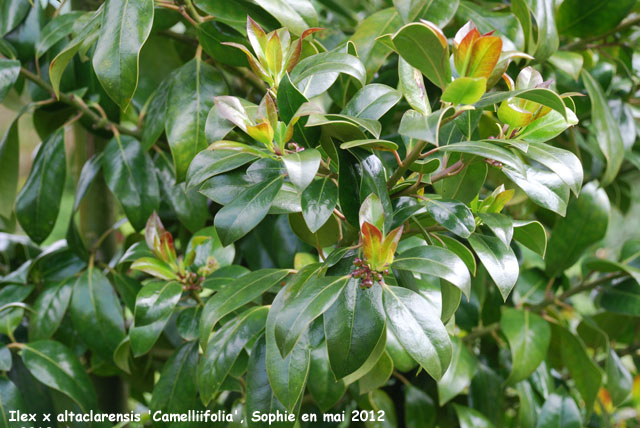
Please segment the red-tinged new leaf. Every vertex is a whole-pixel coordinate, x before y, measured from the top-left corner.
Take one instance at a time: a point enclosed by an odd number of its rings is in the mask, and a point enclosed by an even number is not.
[[[266,50],[265,49],[266,62],[268,70],[273,75],[279,74],[282,69],[283,58],[282,51],[282,44],[278,32],[273,32],[267,43]]]
[[[500,54],[502,50],[502,40],[496,36],[482,36],[473,43],[469,64],[467,70],[467,76],[472,77],[482,77],[489,78],[500,57]]]
[[[267,36],[265,32],[256,21],[254,21],[251,17],[247,16],[247,33],[250,43],[254,50],[258,58],[264,59],[267,45]]]
[[[377,227],[370,223],[364,222],[362,226],[363,251],[365,259],[370,263],[370,266],[374,266],[377,264],[382,244],[382,233]]]
[[[253,126],[247,126],[246,130],[249,135],[257,141],[270,148],[273,141],[274,135],[274,131],[270,124],[266,121]]]
[[[271,79],[258,60],[254,56],[247,48],[247,47],[241,44],[232,42],[222,42],[221,44],[229,46],[234,47],[243,51],[247,58],[250,67],[253,72],[260,78],[270,84]]]
[[[380,270],[386,266],[393,262],[395,252],[402,235],[403,229],[402,225],[388,233],[384,240],[382,244],[381,253],[382,257],[380,269],[376,270]]]
[[[454,51],[454,64],[460,76],[466,76],[466,73],[470,59],[473,45],[481,35],[471,20],[456,33],[454,40],[453,53]]]
[[[285,65],[287,72],[291,72],[295,66],[299,61],[302,49],[302,44],[304,39],[308,36],[316,32],[323,30],[323,28],[309,28],[302,33],[299,39],[295,42],[294,47],[289,53],[287,60]]]

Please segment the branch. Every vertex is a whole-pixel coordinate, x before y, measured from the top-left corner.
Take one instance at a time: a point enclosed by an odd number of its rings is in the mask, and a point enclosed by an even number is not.
[[[94,128],[106,130],[112,132],[119,132],[120,134],[129,135],[141,139],[141,132],[138,130],[134,130],[124,127],[101,116],[87,106],[82,100],[71,94],[60,93],[58,99],[59,101],[64,103],[73,107],[84,115],[90,118],[94,123]],[[22,75],[50,93],[55,97],[55,93],[52,86],[40,77],[25,68],[21,67],[20,71]]]
[[[475,328],[471,330],[471,332],[462,338],[462,341],[466,343],[472,342],[475,339],[487,334],[490,334],[500,329],[500,324],[497,322],[488,325]]]
[[[590,38],[582,39],[572,43],[569,43],[560,48],[563,50],[583,49],[592,42],[603,39],[607,38],[607,37],[625,29],[640,23],[640,16],[637,16],[621,23],[615,28],[600,35],[591,37]]]
[[[419,141],[413,149],[409,152],[396,170],[388,180],[387,183],[387,188],[391,188],[395,185],[408,169],[411,164],[420,157],[422,151],[427,144],[427,141]]]

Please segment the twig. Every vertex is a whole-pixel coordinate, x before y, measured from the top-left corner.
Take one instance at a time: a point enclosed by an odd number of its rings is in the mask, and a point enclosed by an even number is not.
[[[59,101],[71,106],[80,111],[94,122],[94,128],[101,129],[113,132],[113,129],[117,129],[121,134],[133,136],[137,138],[141,138],[141,132],[138,130],[133,130],[129,129],[102,117],[91,109],[82,101],[72,94],[60,93],[58,99]],[[25,68],[21,68],[20,72],[24,77],[33,82],[50,93],[55,97],[55,93],[51,85],[35,74]]]

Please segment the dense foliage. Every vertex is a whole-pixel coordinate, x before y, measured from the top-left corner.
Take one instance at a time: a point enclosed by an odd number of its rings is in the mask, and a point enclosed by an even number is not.
[[[128,426],[205,426],[211,424],[156,421],[156,415],[210,410],[233,418],[215,426],[268,427],[267,417],[292,413],[297,421],[277,421],[271,426],[462,427],[591,427],[634,426],[640,422],[640,382],[634,383],[640,362],[640,248],[638,214],[640,151],[635,145],[640,133],[640,4],[634,0],[527,0],[499,1],[441,0],[108,0],[104,1],[0,0],[0,101],[4,103],[0,167],[0,426],[12,427],[12,409],[35,415],[38,422],[51,413],[56,426],[125,426],[126,422],[55,417],[67,411],[83,414],[118,413],[137,419]],[[22,132],[27,119],[41,141],[33,152]],[[344,422],[323,420],[323,413],[346,417]]]

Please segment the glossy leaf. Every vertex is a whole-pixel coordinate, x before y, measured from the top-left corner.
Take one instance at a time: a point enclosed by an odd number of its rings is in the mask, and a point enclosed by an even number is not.
[[[11,88],[12,88],[18,77],[20,72],[20,61],[9,59],[0,59],[0,102],[5,98]]]
[[[337,379],[350,375],[363,366],[378,344],[386,329],[384,310],[382,306],[382,291],[380,287],[374,287],[360,291],[357,280],[351,279],[331,307],[324,314],[324,327],[328,353],[331,369]]]
[[[467,239],[475,229],[475,220],[470,210],[465,204],[452,200],[447,200],[429,199],[426,204],[427,212],[433,217],[435,221],[443,226],[450,231],[459,236]]]
[[[418,272],[439,277],[448,281],[464,292],[469,297],[471,284],[469,272],[465,264],[459,256],[447,249],[434,246],[420,246],[408,250],[396,256],[394,261],[391,266],[396,269]]]
[[[53,229],[59,212],[66,175],[66,159],[63,130],[59,130],[51,135],[41,146],[35,158],[28,178],[17,197],[15,209],[18,221],[24,230],[34,242],[40,243],[48,237]]]
[[[154,387],[150,407],[155,410],[163,410],[167,412],[178,412],[187,411],[194,406],[197,394],[196,383],[198,356],[198,348],[195,342],[186,343],[179,347],[166,363],[158,380]]]
[[[279,175],[266,181],[253,185],[242,192],[230,203],[222,208],[216,215],[214,220],[214,224],[223,245],[228,245],[245,235],[264,219],[268,212],[275,198],[283,183],[283,178]]]
[[[613,29],[627,14],[636,3],[632,0],[625,0],[612,4],[603,0],[591,0],[585,1],[572,0],[562,3],[558,9],[557,18],[557,23],[558,31],[562,34],[581,37],[590,36],[596,36],[604,33],[608,30]]]
[[[410,355],[436,380],[440,380],[449,366],[452,355],[451,343],[447,331],[438,317],[429,312],[429,306],[425,300],[414,292],[405,288],[395,287],[386,287],[383,294],[383,303],[390,327],[400,342]]]
[[[153,346],[158,339],[170,317],[182,293],[182,287],[178,282],[172,281],[154,281],[143,286],[138,293],[136,299],[136,303],[134,317],[134,324],[131,328],[129,333],[131,340],[131,347],[135,356],[139,356],[148,352]]]
[[[311,394],[319,408],[323,411],[327,411],[336,404],[347,390],[347,386],[343,380],[337,380],[331,370],[326,347],[323,342],[321,345],[311,351],[311,361],[308,387]]]
[[[606,232],[609,219],[609,211],[610,207],[608,198],[603,189],[597,187],[596,182],[591,182],[583,187],[579,198],[572,200],[567,210],[567,215],[556,222],[552,231],[545,260],[546,264],[546,269],[549,274],[554,275],[575,263],[587,247],[603,238]]]
[[[33,305],[33,315],[30,320],[29,329],[29,336],[32,341],[49,339],[58,328],[67,310],[70,301],[73,288],[73,281],[68,280],[57,284],[52,284],[39,295]]]
[[[37,341],[25,345],[22,349],[21,356],[25,366],[34,377],[47,386],[61,392],[68,397],[84,412],[88,412],[92,410],[97,410],[97,402],[96,395],[89,377],[73,352],[59,342],[51,341]]]
[[[528,311],[506,308],[502,312],[501,322],[500,320],[501,329],[507,338],[512,356],[512,368],[509,380],[515,383],[525,379],[532,373],[545,358],[549,344],[551,333],[548,323],[542,318]]]
[[[174,162],[176,175],[178,182],[183,181],[191,162],[196,155],[208,146],[205,132],[205,125],[209,111],[213,106],[215,96],[223,94],[227,91],[220,73],[209,65],[196,58],[183,65],[176,73],[168,92],[165,129]]]
[[[449,401],[462,392],[469,386],[476,370],[476,361],[474,356],[460,339],[456,338],[452,340],[452,357],[450,366],[438,383],[438,393],[440,406],[444,406]]]
[[[342,111],[342,114],[350,116],[368,119],[378,120],[401,99],[401,94],[396,90],[388,86],[381,84],[370,84],[365,86],[353,95]]]
[[[423,23],[411,23],[406,25],[396,32],[392,37],[392,42],[398,54],[412,66],[419,70],[433,83],[443,89],[450,83],[451,77],[451,72],[449,62],[449,51],[447,42],[440,30]]]
[[[19,176],[19,136],[18,121],[14,120],[8,128],[0,141],[0,216],[7,218],[11,216],[16,196]]]
[[[207,350],[199,362],[197,376],[198,388],[202,402],[206,405],[216,395],[225,379],[229,374],[234,364],[246,345],[259,336],[264,328],[268,312],[268,307],[258,306],[243,312],[237,319],[226,324],[212,337],[207,346]]]
[[[502,297],[505,302],[517,280],[519,272],[519,267],[517,259],[512,249],[504,244],[500,239],[496,237],[477,234],[473,234],[469,239],[470,245],[479,258],[500,291]]]
[[[153,0],[109,0],[105,5],[101,30],[93,57],[93,67],[100,82],[109,96],[119,105],[122,110],[126,110],[136,90],[138,82],[139,59],[140,51],[151,31],[154,14]]]
[[[602,153],[606,160],[606,168],[601,180],[603,186],[605,186],[613,181],[619,170],[624,156],[624,146],[620,130],[615,120],[607,103],[603,90],[597,82],[589,72],[583,70],[581,76],[590,98],[591,102],[591,112],[592,122],[595,129],[595,137]]]
[[[349,277],[325,277],[323,278],[312,278],[298,294],[286,303],[285,308],[277,315],[275,329],[275,338],[282,356],[286,357],[292,350],[310,323],[329,308],[339,296],[342,290],[348,282]]]
[[[137,230],[142,229],[152,212],[157,211],[160,198],[158,184],[151,158],[143,150],[139,142],[131,137],[127,136],[115,137],[110,141],[105,149],[103,157],[103,170],[106,184],[119,201],[133,227]]]
[[[321,162],[321,153],[315,149],[307,149],[302,151],[286,155],[281,158],[284,163],[290,180],[300,191],[303,191],[313,180]]]
[[[448,86],[443,93],[441,99],[445,101],[453,103],[454,105],[467,104],[475,104],[482,96],[486,90],[486,79],[483,77],[459,77]]]
[[[216,325],[223,317],[236,310],[260,296],[266,291],[277,285],[284,279],[287,274],[287,270],[263,269],[249,273],[237,279],[227,287],[209,298],[203,309],[202,316],[200,320],[199,335],[201,345],[205,349],[209,340],[209,336]]]
[[[82,340],[104,358],[110,359],[114,351],[125,335],[124,322],[122,310],[116,294],[108,280],[100,270],[91,267],[76,280],[73,286],[73,295],[70,305],[70,313],[72,322]]]
[[[541,410],[536,427],[537,428],[557,427],[578,428],[582,426],[582,419],[578,408],[574,400],[568,396],[561,396],[557,394],[552,394],[546,400]]]

